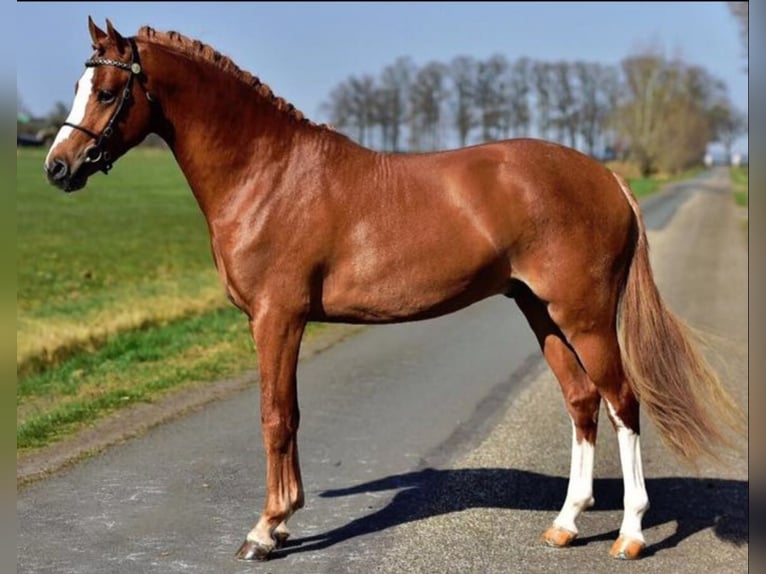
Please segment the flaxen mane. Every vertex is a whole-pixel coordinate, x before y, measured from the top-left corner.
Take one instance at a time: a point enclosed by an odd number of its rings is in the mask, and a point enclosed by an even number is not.
[[[295,106],[284,99],[276,96],[268,85],[264,83],[256,76],[239,68],[233,61],[210,46],[174,31],[160,32],[148,26],[142,26],[138,32],[137,38],[182,52],[188,55],[201,59],[214,65],[221,70],[232,75],[239,80],[253,88],[259,96],[270,102],[278,110],[287,114],[296,120],[310,125],[326,129],[331,129],[328,125],[313,123],[300,111]]]

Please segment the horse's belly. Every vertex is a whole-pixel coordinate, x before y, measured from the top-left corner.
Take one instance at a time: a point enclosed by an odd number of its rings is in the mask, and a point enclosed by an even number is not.
[[[470,271],[448,273],[434,263],[412,268],[386,271],[375,277],[369,277],[362,281],[349,279],[326,282],[323,289],[321,309],[317,310],[322,320],[344,322],[375,323],[398,322],[436,317],[459,309],[492,295],[506,292],[510,276],[510,269],[507,263],[499,259]]]

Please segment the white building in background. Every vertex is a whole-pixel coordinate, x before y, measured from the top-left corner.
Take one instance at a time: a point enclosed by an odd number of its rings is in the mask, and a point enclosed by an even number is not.
[[[704,156],[704,163],[706,167],[709,167],[713,165],[714,161],[712,154],[708,153]]]
[[[736,167],[741,165],[742,159],[742,155],[737,152],[733,152],[731,156],[731,165]]]

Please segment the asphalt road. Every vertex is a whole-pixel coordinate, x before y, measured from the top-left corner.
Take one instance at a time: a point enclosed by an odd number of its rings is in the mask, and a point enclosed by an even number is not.
[[[569,462],[570,428],[558,387],[542,361],[528,326],[513,302],[499,296],[447,317],[419,323],[373,327],[299,364],[299,384],[302,420],[299,441],[307,504],[291,521],[292,539],[269,563],[239,562],[232,556],[257,517],[264,498],[264,460],[258,423],[258,396],[255,387],[160,428],[20,491],[17,504],[19,527],[17,572],[50,573],[417,572],[616,572],[743,572],[747,570],[747,462],[745,453],[730,453],[724,467],[702,467],[699,475],[675,462],[645,421],[642,443],[651,508],[644,519],[648,557],[636,564],[616,563],[607,553],[620,525],[622,490],[615,436],[603,415],[596,467],[596,506],[579,520],[581,537],[572,549],[552,550],[538,544],[538,536],[555,516],[565,494]],[[744,235],[726,185],[726,171],[716,171],[644,202],[657,281],[672,308],[693,324],[715,334],[713,362],[723,370],[741,405],[747,405],[747,253]]]

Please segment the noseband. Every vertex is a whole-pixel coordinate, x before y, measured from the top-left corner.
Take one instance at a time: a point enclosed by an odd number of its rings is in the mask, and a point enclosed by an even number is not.
[[[129,38],[132,54],[132,60],[130,64],[115,60],[104,58],[92,58],[85,62],[85,67],[112,66],[129,72],[130,76],[121,96],[117,106],[105,128],[98,134],[80,125],[64,122],[63,125],[79,130],[95,140],[95,144],[86,151],[85,163],[91,163],[103,162],[100,168],[106,175],[113,166],[110,152],[104,148],[104,143],[114,134],[114,127],[126,103],[130,99],[132,91],[132,84],[135,77],[141,75],[142,69],[139,60],[137,47],[133,38]],[[151,101],[149,93],[144,89],[147,99]]]

